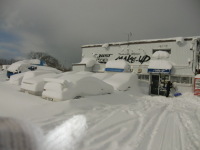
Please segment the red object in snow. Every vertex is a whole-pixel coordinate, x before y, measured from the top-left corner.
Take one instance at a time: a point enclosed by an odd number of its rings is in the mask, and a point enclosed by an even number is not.
[[[196,75],[198,76],[195,76],[194,83],[194,95],[200,95],[200,75]]]

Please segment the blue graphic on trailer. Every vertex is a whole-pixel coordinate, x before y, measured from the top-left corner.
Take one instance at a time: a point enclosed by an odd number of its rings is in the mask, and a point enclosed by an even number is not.
[[[148,72],[151,73],[171,73],[171,69],[148,69]]]
[[[124,69],[114,68],[105,68],[105,71],[116,72],[124,72]]]

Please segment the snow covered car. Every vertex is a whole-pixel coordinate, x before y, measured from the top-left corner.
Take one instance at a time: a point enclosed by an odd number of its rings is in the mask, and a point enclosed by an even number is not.
[[[22,80],[26,72],[22,72],[24,73],[17,74],[10,76],[9,83],[17,85],[21,85]]]
[[[7,69],[7,77],[9,78],[13,75],[29,71],[31,70],[32,71],[36,70],[38,66],[43,66],[45,63],[43,61],[36,59],[29,59],[31,60],[26,60],[18,61],[10,65]]]
[[[29,69],[29,71],[18,74],[13,74],[15,75],[10,76],[9,82],[12,84],[18,85],[22,85],[21,84],[24,80],[38,76],[44,74],[54,73],[59,74],[57,73],[62,73],[62,72],[54,68],[46,66],[37,66],[37,70],[31,71]]]
[[[69,74],[63,77],[56,79],[45,79],[47,82],[44,87],[44,92],[43,90],[42,96],[43,98],[48,99],[54,101],[60,101],[65,100],[72,99],[78,96],[82,96],[99,95],[105,94],[112,93],[114,90],[112,86],[97,78],[89,76],[93,73],[87,72],[78,72],[80,73]]]
[[[24,92],[28,92],[29,94],[38,95],[38,96],[42,95],[43,90],[44,86],[45,83],[44,78],[56,78],[60,76],[60,74],[52,73],[48,73],[40,75],[39,75],[35,77],[26,79],[24,80],[23,81],[21,85],[21,91]]]
[[[7,77],[10,78],[10,76],[20,73],[25,72],[30,70],[28,68],[30,67],[30,63],[27,61],[19,61],[17,62],[16,62],[10,65],[7,70]]]
[[[137,75],[134,73],[120,72],[122,73],[116,73],[109,77],[103,80],[105,82],[111,85],[112,85],[115,90],[124,91],[128,90],[128,88],[132,87],[135,83],[133,82],[137,81]]]

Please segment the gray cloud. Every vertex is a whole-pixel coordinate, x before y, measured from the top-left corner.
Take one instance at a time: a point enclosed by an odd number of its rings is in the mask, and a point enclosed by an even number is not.
[[[81,45],[88,44],[126,41],[129,32],[133,32],[133,39],[161,38],[179,36],[191,36],[200,35],[199,27],[200,27],[200,0],[147,0],[73,0],[2,0],[0,6],[1,18],[0,30],[11,32],[21,38],[20,51],[26,53],[30,51],[45,51],[66,62],[72,63],[80,61],[81,55]]]

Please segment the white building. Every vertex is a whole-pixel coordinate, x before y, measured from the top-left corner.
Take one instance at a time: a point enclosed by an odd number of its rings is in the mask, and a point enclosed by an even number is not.
[[[82,46],[82,62],[73,65],[73,70],[82,70],[96,72],[103,72],[106,70],[105,65],[108,61],[113,60],[117,60],[124,59],[129,63],[130,67],[130,72],[137,72],[139,80],[144,80],[148,81],[149,85],[149,94],[156,95],[164,95],[165,91],[164,87],[167,81],[176,82],[179,87],[192,87],[193,83],[194,76],[199,73],[200,69],[199,63],[200,59],[200,36],[198,37],[178,37],[174,38],[158,39],[144,40],[124,42],[112,43],[100,44],[86,45]],[[122,69],[117,71],[123,71]],[[106,69],[109,71],[109,68]]]

